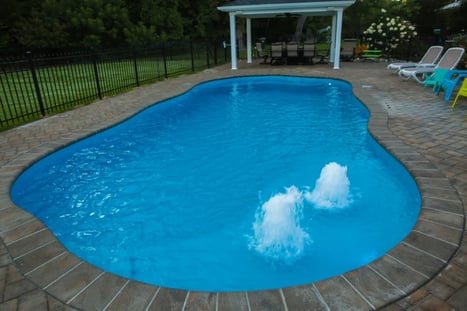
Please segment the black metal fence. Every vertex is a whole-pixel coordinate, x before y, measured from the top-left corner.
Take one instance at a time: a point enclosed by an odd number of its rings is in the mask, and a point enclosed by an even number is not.
[[[172,77],[184,73],[194,72],[214,66],[226,63],[230,56],[228,49],[224,49],[220,43],[195,43],[194,42],[168,42],[150,48],[126,50],[110,50],[90,52],[82,51],[68,51],[0,53],[0,131],[9,128],[41,118],[46,115],[63,111],[79,105],[87,104],[99,99],[117,94],[138,86]]]

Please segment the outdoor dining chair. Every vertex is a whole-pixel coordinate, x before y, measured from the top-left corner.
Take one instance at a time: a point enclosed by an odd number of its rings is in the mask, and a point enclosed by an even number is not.
[[[313,64],[313,58],[315,57],[316,53],[315,48],[315,44],[310,42],[304,42],[303,47],[303,56],[304,62],[309,64]]]
[[[272,43],[271,46],[271,59],[270,64],[281,63],[283,63],[283,44],[281,43]]]
[[[287,53],[287,57],[286,59],[287,63],[289,63],[294,62],[294,63],[298,62],[298,43],[296,42],[288,42],[286,46]]]
[[[342,60],[352,61],[354,59],[355,55],[355,51],[357,40],[358,39],[344,39],[342,45],[340,56]]]
[[[269,56],[268,54],[263,51],[262,44],[259,42],[258,41],[255,45],[256,55],[257,57],[262,58],[263,58],[263,62],[260,63],[262,64],[266,64],[267,60]]]

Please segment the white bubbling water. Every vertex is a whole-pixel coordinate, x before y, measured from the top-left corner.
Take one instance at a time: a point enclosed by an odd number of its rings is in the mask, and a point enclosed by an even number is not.
[[[254,236],[251,241],[250,246],[256,250],[262,256],[289,264],[295,262],[303,253],[306,245],[312,242],[310,236],[300,224],[303,216],[304,199],[318,208],[342,208],[350,205],[349,192],[350,183],[347,174],[347,167],[332,162],[324,166],[312,192],[306,191],[300,191],[295,185],[285,189],[285,193],[280,193],[273,196],[266,202],[261,207],[257,212],[255,221],[253,224]]]
[[[257,252],[268,258],[280,260],[286,263],[290,263],[302,254],[305,244],[309,242],[309,236],[300,225],[300,221],[302,217],[303,200],[303,196],[297,187],[293,186],[285,189],[286,193],[280,193],[273,196],[266,202],[262,206],[256,215],[256,220],[253,225],[254,233],[254,239],[251,246],[253,246]]]
[[[330,162],[321,171],[319,179],[317,179],[314,190],[310,193],[305,193],[305,199],[319,208],[342,208],[348,206],[350,202],[350,197],[349,190],[350,182],[347,176],[347,166],[342,166],[334,162]]]

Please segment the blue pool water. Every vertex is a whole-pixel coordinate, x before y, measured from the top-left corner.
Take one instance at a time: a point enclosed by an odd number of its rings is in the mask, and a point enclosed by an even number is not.
[[[11,196],[14,202],[43,221],[71,252],[104,270],[133,279],[161,286],[208,291],[233,291],[267,289],[308,283],[337,275],[364,265],[384,254],[397,244],[411,231],[420,210],[420,196],[414,180],[400,164],[373,140],[367,131],[369,113],[353,95],[350,84],[340,80],[309,78],[267,76],[224,79],[201,84],[185,94],[150,107],[130,119],[107,130],[75,143],[40,160],[20,175],[12,187]]]

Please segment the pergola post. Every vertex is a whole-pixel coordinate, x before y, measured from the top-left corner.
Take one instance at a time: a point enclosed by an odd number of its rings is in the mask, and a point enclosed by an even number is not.
[[[236,30],[235,13],[231,12],[230,14],[229,12],[230,20],[230,37],[231,57],[231,69],[233,70],[237,70],[237,57],[236,36]]]
[[[344,9],[341,8],[337,9],[336,24],[335,33],[336,31],[335,38],[335,46],[334,65],[333,69],[339,69],[340,63],[340,52],[341,44],[342,30],[343,14],[343,10]]]
[[[332,16],[331,35],[330,55],[330,62],[333,63],[334,63],[335,52],[336,42],[336,16],[335,12]]]

